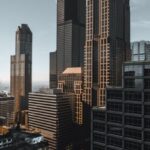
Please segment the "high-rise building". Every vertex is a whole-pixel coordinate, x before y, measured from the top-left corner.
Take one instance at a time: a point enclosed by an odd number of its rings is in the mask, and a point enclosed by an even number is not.
[[[75,96],[74,116],[74,122],[78,125],[82,125],[83,123],[83,111],[82,94],[82,72],[81,67],[71,67],[73,68],[69,68],[65,69],[63,73],[59,76],[58,83],[58,87],[60,90],[61,88],[64,93],[73,93]]]
[[[134,61],[149,61],[150,59],[150,41],[141,41],[137,42],[132,42],[131,45],[131,60]]]
[[[6,96],[0,96],[0,125],[3,125],[8,126],[13,124],[14,122],[15,117],[14,108],[14,104],[15,102],[14,97]]]
[[[92,117],[91,150],[99,150],[97,149],[106,150],[149,150],[150,148],[150,90],[150,62],[146,62],[130,62],[124,63],[123,70],[123,86],[121,87],[111,86],[106,88],[106,109],[102,108],[94,107],[92,113]]]
[[[106,85],[121,85],[122,75],[122,63],[130,58],[130,11],[129,0],[87,0],[86,13],[86,37],[84,57],[84,93],[83,100],[87,105],[92,106],[105,106],[105,91]]]
[[[18,26],[18,28],[16,32],[16,51],[14,56],[11,56],[11,85],[10,83],[11,89],[10,87],[11,95],[13,95],[15,98],[15,112],[18,112],[22,110],[27,108],[28,101],[28,93],[31,92],[32,80],[32,33],[30,29],[27,24],[23,24],[20,26]]]
[[[48,141],[50,150],[64,150],[71,145],[72,132],[72,128],[73,118],[72,113],[73,109],[72,106],[74,106],[74,95],[72,94],[68,94],[62,93],[60,89],[56,89],[50,90],[51,89],[46,89],[39,93],[30,93],[29,96],[29,127],[30,129],[34,129],[40,132]]]
[[[57,71],[57,78],[66,68],[71,67],[78,67],[83,66],[84,45],[85,41],[85,16],[86,0],[57,0],[57,50],[57,54],[56,58],[57,66],[55,66]]]

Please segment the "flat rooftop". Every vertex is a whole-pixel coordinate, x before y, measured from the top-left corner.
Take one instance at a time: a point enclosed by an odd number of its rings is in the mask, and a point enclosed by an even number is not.
[[[82,72],[81,67],[69,67],[71,68],[66,68],[63,73],[64,74],[81,74]]]

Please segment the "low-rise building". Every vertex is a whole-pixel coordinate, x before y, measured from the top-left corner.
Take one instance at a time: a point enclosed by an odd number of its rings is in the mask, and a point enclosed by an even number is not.
[[[0,125],[6,125],[8,126],[14,123],[14,106],[15,102],[14,97],[8,96],[8,95],[3,93],[3,95],[1,92],[0,97]]]

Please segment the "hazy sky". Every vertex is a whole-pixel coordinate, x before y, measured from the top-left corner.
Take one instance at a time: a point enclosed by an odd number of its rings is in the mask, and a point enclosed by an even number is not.
[[[9,81],[10,73],[10,55],[14,55],[15,51],[15,33],[17,26],[23,23],[28,24],[31,29],[33,33],[33,81],[49,81],[49,52],[56,50],[56,0],[0,0],[0,81]],[[131,40],[150,40],[150,10],[149,8],[150,4],[150,0],[131,0]]]

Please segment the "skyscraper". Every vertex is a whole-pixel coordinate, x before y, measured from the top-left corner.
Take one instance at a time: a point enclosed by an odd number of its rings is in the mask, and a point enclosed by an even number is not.
[[[57,66],[55,66],[57,71],[57,78],[66,68],[71,67],[78,67],[83,66],[83,55],[84,51],[85,33],[85,12],[86,0],[57,0],[57,51],[56,49],[57,53],[56,58]]]
[[[16,51],[14,56],[11,56],[11,95],[13,95],[15,98],[15,112],[18,112],[27,107],[27,105],[28,93],[32,91],[31,90],[32,82],[31,84],[32,78],[32,33],[30,29],[27,24],[23,24],[20,26],[18,26],[18,28],[16,32]]]
[[[134,61],[149,61],[150,59],[150,41],[140,41],[138,42],[137,40],[136,42],[132,42],[131,45],[131,60]]]
[[[130,58],[130,11],[129,0],[87,0],[86,15],[86,37],[85,48],[84,59],[85,57],[84,64],[84,96],[83,101],[90,106],[105,106],[105,89],[107,85],[121,85],[122,71],[122,63]]]

